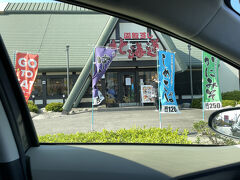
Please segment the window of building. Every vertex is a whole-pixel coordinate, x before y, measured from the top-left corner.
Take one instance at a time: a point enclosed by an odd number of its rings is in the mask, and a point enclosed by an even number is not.
[[[37,77],[34,83],[32,91],[32,95],[34,95],[36,97],[41,97],[43,94],[42,86],[42,82],[41,77]]]
[[[61,77],[53,77],[49,76],[47,79],[47,96],[54,97],[62,98],[63,95],[67,96],[67,78],[63,77],[59,76]],[[70,92],[73,86],[72,79],[70,76],[69,82],[70,88]]]
[[[106,102],[107,106],[115,106],[117,104],[118,100],[118,79],[117,72],[108,72],[106,76]]]
[[[154,71],[142,71],[144,72],[139,72],[139,80],[138,84],[141,85],[151,85],[152,83],[152,77],[158,72]]]

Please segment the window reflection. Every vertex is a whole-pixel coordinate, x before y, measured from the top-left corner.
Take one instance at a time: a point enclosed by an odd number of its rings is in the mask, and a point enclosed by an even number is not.
[[[109,107],[113,106],[117,106],[118,89],[117,72],[108,72],[106,78],[106,105]]]
[[[62,95],[67,95],[67,78],[55,78],[49,77],[47,80],[47,96],[58,97],[62,97]],[[70,87],[70,91],[72,88],[72,78],[70,78],[69,81]]]
[[[41,97],[43,92],[42,89],[42,81],[40,77],[37,77],[35,81],[33,86],[32,95],[35,95],[35,97]]]
[[[145,71],[143,72],[139,72],[139,83],[138,81],[139,85],[152,85],[152,76],[153,76],[158,72],[154,71]]]

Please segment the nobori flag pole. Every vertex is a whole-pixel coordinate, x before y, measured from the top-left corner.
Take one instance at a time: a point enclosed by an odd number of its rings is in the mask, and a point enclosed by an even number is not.
[[[91,131],[95,130],[94,129],[94,102],[93,91],[93,87],[92,90],[92,116],[91,127]],[[94,73],[94,69],[95,55],[95,48],[93,48],[93,52],[92,65],[92,82],[93,80]]]
[[[159,106],[158,110],[159,116],[160,128],[162,128],[162,124],[161,113],[161,108],[160,110],[161,106],[160,108],[161,98],[160,89],[159,74],[159,49],[157,52],[157,76],[158,80],[157,78],[158,88],[158,97],[154,97],[157,98],[158,98],[158,106]]]
[[[204,78],[203,70],[204,56],[203,58],[204,55],[202,50],[202,108],[203,122],[204,120],[204,107],[205,109],[204,104],[204,79],[203,76]]]

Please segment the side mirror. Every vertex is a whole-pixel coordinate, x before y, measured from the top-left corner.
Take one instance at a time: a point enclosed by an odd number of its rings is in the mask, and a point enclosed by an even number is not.
[[[210,128],[219,133],[223,135],[231,137],[240,139],[240,109],[239,107],[237,108],[232,108],[224,109],[214,112],[209,118],[208,124]]]

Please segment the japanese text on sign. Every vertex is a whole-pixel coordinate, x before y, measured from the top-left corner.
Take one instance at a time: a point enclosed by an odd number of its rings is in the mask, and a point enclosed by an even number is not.
[[[175,67],[175,54],[173,53],[163,51],[159,51],[158,68],[158,72],[160,95],[161,104],[162,104],[161,112],[168,113],[174,113],[179,112],[176,100],[174,89],[174,85]]]
[[[124,39],[148,39],[146,38],[151,39],[153,36],[148,33],[144,32],[141,32],[137,33],[139,32],[135,32],[129,33],[131,32],[125,32],[124,35]]]
[[[141,58],[146,55],[147,56],[156,57],[157,55],[157,51],[159,48],[159,40],[157,39],[153,39],[153,35],[148,34],[150,33],[142,32],[135,32],[129,33],[131,32],[125,32],[124,34],[124,38],[120,37],[118,47],[117,46],[116,40],[110,40],[110,42],[109,46],[113,48],[119,48],[118,49],[119,54],[124,55],[128,55],[128,59],[137,58]],[[128,40],[144,40],[147,42],[136,42],[138,41],[132,42]]]
[[[219,60],[213,56],[205,52],[203,54],[203,85],[204,105],[204,109],[207,110],[212,110],[221,108],[221,95],[219,87],[218,76],[218,74]]]

